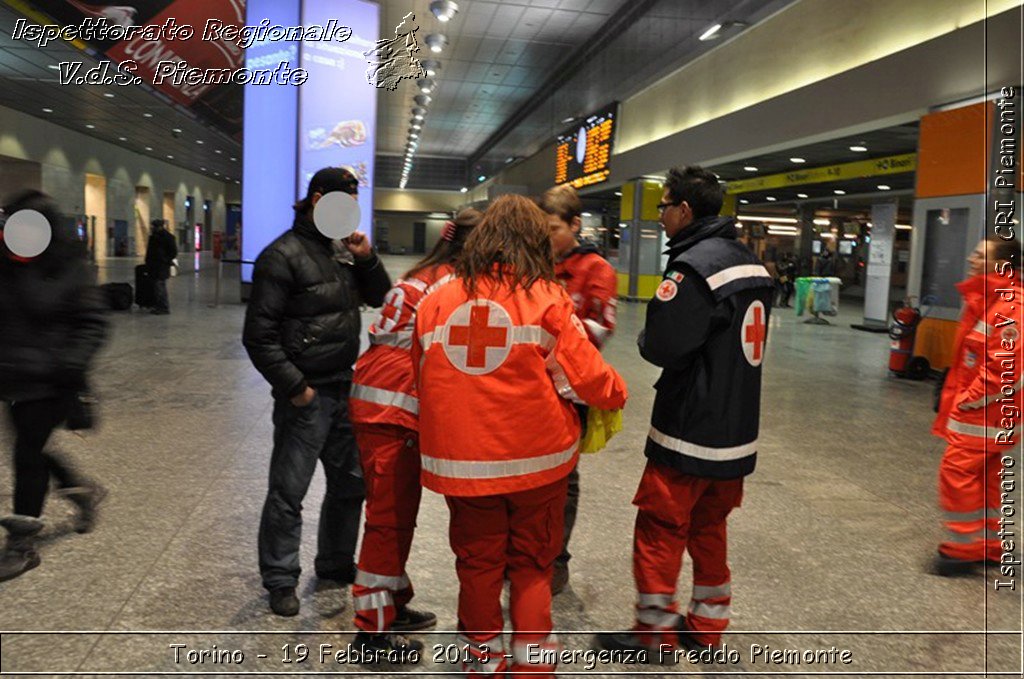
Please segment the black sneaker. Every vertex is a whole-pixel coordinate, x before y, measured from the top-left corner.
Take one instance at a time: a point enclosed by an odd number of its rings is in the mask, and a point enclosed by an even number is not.
[[[93,482],[88,484],[64,489],[62,493],[68,500],[77,506],[78,514],[74,521],[74,529],[77,533],[84,534],[91,532],[95,527],[98,512],[97,511],[98,505],[107,497],[107,490],[98,483]]]
[[[627,664],[649,664],[672,665],[678,662],[672,649],[666,645],[661,649],[648,646],[644,644],[632,633],[605,633],[594,636],[594,646],[612,652],[613,662]]]
[[[427,611],[418,611],[407,607],[403,607],[397,611],[396,617],[392,623],[391,629],[396,632],[408,632],[422,630],[434,627],[437,623],[437,618],[434,613]]]
[[[710,647],[712,651],[718,650],[722,647],[719,645],[701,644],[697,639],[693,631],[686,624],[686,620],[685,616],[680,616],[680,620],[677,627],[679,646],[689,651],[705,651]]]
[[[287,617],[291,617],[297,615],[300,610],[300,603],[296,595],[296,591],[294,587],[280,587],[270,591],[269,596],[271,610],[277,615]]]
[[[944,577],[952,577],[970,575],[975,572],[975,567],[983,563],[982,561],[967,561],[948,557],[939,552],[934,557],[931,568],[933,574]]]
[[[402,634],[392,633],[373,634],[361,630],[355,635],[352,645],[359,658],[359,663],[377,668],[393,668],[405,665],[418,665],[422,658],[423,646],[422,642],[410,639]]]

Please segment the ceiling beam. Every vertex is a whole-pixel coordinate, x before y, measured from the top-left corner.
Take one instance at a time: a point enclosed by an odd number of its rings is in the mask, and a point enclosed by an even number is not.
[[[509,134],[546,100],[552,96],[579,71],[585,63],[607,47],[610,40],[620,35],[644,15],[656,4],[659,0],[629,0],[574,51],[552,70],[552,75],[494,132],[469,156],[467,167],[467,181],[471,186],[475,166],[487,153]]]

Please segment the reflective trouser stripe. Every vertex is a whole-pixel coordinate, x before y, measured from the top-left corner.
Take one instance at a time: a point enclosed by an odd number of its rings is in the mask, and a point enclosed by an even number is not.
[[[966,435],[984,438],[987,434],[987,428],[983,425],[974,425],[965,423],[957,420],[950,416],[947,422],[947,429],[953,432]]]
[[[400,576],[388,576],[371,573],[361,570],[357,570],[355,584],[370,588],[379,588],[397,591],[408,588],[411,583],[406,573]]]
[[[709,604],[699,601],[691,601],[689,608],[689,613],[696,616],[712,619],[728,620],[730,616],[730,606],[727,604]]]
[[[674,595],[668,594],[659,594],[639,593],[637,607],[640,608],[669,608],[673,603],[674,599]]]
[[[506,670],[506,666],[502,639],[500,635],[487,642],[475,642],[460,633],[456,638],[456,644],[467,649],[472,657],[472,662],[467,662],[463,653],[462,668],[463,672],[483,674],[492,674]]]
[[[351,391],[350,398],[364,401],[388,407],[395,407],[418,416],[418,398],[407,394],[354,383]]]
[[[972,330],[972,331],[980,334],[985,337],[989,336],[995,332],[995,328],[979,320],[976,323]]]
[[[695,600],[702,600],[721,597],[731,597],[731,583],[728,582],[721,585],[715,586],[694,585],[693,588],[692,598]]]
[[[424,470],[437,476],[456,479],[495,479],[512,477],[541,472],[556,468],[571,460],[578,447],[579,441],[575,441],[571,447],[563,451],[536,457],[502,461],[482,460],[454,460],[421,454],[421,462]]]
[[[383,589],[353,599],[353,607],[358,611],[364,611],[375,610],[378,622],[378,632],[383,632],[384,609],[394,606],[394,601],[390,590]]]
[[[696,458],[713,461],[726,461],[740,459],[756,453],[758,440],[738,446],[729,448],[716,448],[704,446],[670,436],[652,426],[648,435],[650,439],[662,447]]]
[[[674,628],[678,622],[679,617],[677,613],[660,609],[652,608],[641,608],[637,610],[636,616],[639,623],[659,629],[667,629]]]
[[[980,509],[968,512],[960,512],[944,511],[944,517],[946,521],[955,522],[966,522],[979,521],[988,518],[999,518],[1000,514],[998,510],[989,508],[990,509]]]
[[[951,530],[947,530],[947,535],[950,542],[961,544],[970,544],[979,540],[995,540],[999,539],[996,531],[985,528],[967,533],[963,533]]]
[[[556,634],[550,634],[546,639],[534,641],[513,641],[512,653],[514,665],[527,665],[537,667],[553,667],[557,664],[558,640]],[[554,654],[556,662],[545,662],[545,656]]]

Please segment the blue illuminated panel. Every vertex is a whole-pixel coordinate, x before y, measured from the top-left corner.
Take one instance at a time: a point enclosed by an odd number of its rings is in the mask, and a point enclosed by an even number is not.
[[[292,206],[297,199],[294,169],[297,161],[298,87],[288,84],[246,84],[244,94],[244,123],[242,223],[242,260],[254,261],[261,251],[279,235],[291,227],[293,216]],[[293,26],[299,23],[299,0],[246,0],[246,25],[257,25],[265,17],[273,25]],[[298,42],[275,41],[254,45],[246,50],[246,68],[271,68],[281,61],[289,61],[291,66],[298,67]],[[252,265],[243,265],[241,277],[244,284],[252,281]]]
[[[362,216],[360,230],[372,238],[373,188],[378,89],[368,84],[365,73],[369,65],[363,53],[374,47],[380,33],[380,8],[376,3],[360,0],[304,0],[301,21],[305,25],[325,25],[333,19],[352,29],[352,35],[347,41],[308,41],[301,44],[301,65],[309,74],[308,81],[300,88],[298,185],[303,192],[315,171],[328,166],[349,166],[360,178],[359,200]]]

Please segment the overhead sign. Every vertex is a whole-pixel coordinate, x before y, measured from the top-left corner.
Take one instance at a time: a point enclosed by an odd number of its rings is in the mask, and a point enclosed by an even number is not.
[[[917,153],[899,155],[814,168],[803,169],[785,173],[729,182],[727,188],[727,194],[738,194],[818,183],[832,182],[867,177],[913,172],[917,169]]]
[[[607,180],[610,175],[609,163],[612,151],[617,111],[617,104],[613,103],[604,109],[587,117],[577,129],[557,137],[555,180],[556,184],[568,183],[577,189]]]

